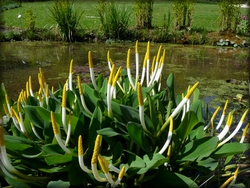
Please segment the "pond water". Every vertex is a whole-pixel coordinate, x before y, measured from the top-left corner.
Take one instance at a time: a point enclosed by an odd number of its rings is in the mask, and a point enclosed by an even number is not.
[[[57,88],[59,82],[64,83],[67,79],[69,68],[69,62],[73,59],[76,72],[84,71],[85,82],[89,79],[87,59],[87,53],[91,49],[96,72],[104,72],[108,69],[106,61],[106,57],[107,51],[110,51],[110,57],[116,63],[126,68],[126,57],[128,48],[131,48],[131,65],[134,61],[134,47],[135,43],[128,42],[122,43],[77,43],[39,42],[10,42],[6,43],[0,43],[0,63],[1,83],[4,83],[9,96],[16,99],[20,91],[25,88],[26,81],[31,74],[33,88],[36,92],[38,88],[37,76],[38,70],[41,67],[45,75],[46,80],[49,85]],[[174,73],[175,79],[176,95],[186,91],[188,85],[192,85],[198,81],[200,82],[199,87],[202,97],[205,102],[210,104],[211,107],[223,106],[227,98],[232,108],[236,106],[243,110],[249,105],[249,92],[248,88],[249,70],[249,50],[245,48],[226,48],[206,46],[188,46],[180,45],[162,44],[164,49],[166,49],[166,55],[163,80],[165,80],[170,73]],[[142,63],[147,43],[139,43],[140,62]],[[155,55],[160,44],[151,43],[151,56]],[[238,102],[235,97],[239,94],[243,95],[242,101]],[[132,70],[132,74],[136,71]]]

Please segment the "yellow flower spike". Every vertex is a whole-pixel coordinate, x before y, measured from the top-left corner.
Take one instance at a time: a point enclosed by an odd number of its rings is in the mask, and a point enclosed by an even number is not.
[[[158,50],[157,55],[156,62],[159,62],[160,58],[161,50],[162,50],[162,46],[161,44]]]
[[[188,91],[187,95],[185,97],[189,99],[196,88],[198,87],[199,83],[198,81],[197,83],[193,85],[191,89],[189,90]]]
[[[17,113],[14,108],[11,107],[12,113],[12,115],[13,113],[16,119],[17,119],[18,123],[20,123],[20,119]]]
[[[56,139],[59,145],[65,152],[74,156],[78,156],[76,154],[72,152],[63,144],[59,130],[57,126],[56,121],[54,116],[54,112],[52,110],[51,113],[51,119],[53,131]]]
[[[138,45],[138,41],[137,39],[135,46],[135,55],[136,69],[136,79],[135,83],[137,83],[139,76],[139,56]]]
[[[30,83],[26,82],[26,94],[28,98],[30,95],[29,88],[29,84]]]
[[[241,143],[243,143],[245,138],[247,134],[247,133],[250,123],[248,123],[244,129],[243,134],[242,132],[242,136],[240,142]]]
[[[142,95],[142,91],[141,84],[139,83],[137,84],[137,88],[138,98],[139,106],[143,106],[144,104],[143,96]]]
[[[130,62],[130,49],[128,49],[127,56],[127,73],[129,80],[130,84],[134,90],[135,88],[135,86],[132,79],[131,73],[131,69],[130,65],[131,67]]]
[[[247,109],[242,116],[239,123],[238,124],[232,133],[225,139],[220,143],[219,144],[218,146],[220,146],[227,142],[231,139],[237,134],[241,127],[247,114],[249,110],[250,109]],[[232,119],[231,117],[230,126],[232,123]]]
[[[147,51],[144,57],[143,66],[142,70],[141,81],[140,82],[142,86],[144,81],[145,76],[147,61]]]
[[[11,111],[10,107],[9,98],[7,94],[5,94],[5,100],[7,107],[8,110],[10,114],[12,114]]]
[[[147,53],[146,51],[147,55],[147,60],[151,59],[150,58],[150,41],[148,41],[147,46]]]
[[[66,108],[66,101],[67,95],[66,88],[66,84],[64,84],[62,96],[62,102],[61,106],[64,108]]]
[[[28,80],[29,84],[29,91],[31,96],[34,96],[32,87],[32,83],[31,79],[32,81],[31,76],[29,76],[29,82]]]
[[[58,134],[59,134],[59,132],[58,128],[56,124],[56,122],[53,111],[51,111],[51,119],[53,131],[55,135]]]
[[[109,173],[108,169],[105,162],[104,163],[103,159],[99,153],[98,157],[98,161],[104,173],[107,174]]]
[[[125,173],[125,170],[126,168],[127,167],[123,166],[118,176],[119,179],[122,179]]]
[[[142,126],[144,131],[148,134],[151,135],[151,134],[146,127],[144,116],[144,100],[143,102],[142,90],[141,85],[138,81],[137,88],[138,97],[139,109],[139,116],[141,123]]]
[[[234,173],[234,175],[229,178],[222,184],[220,188],[232,187],[235,183],[236,179],[238,175],[239,167],[238,167]]]
[[[121,170],[120,171],[120,172],[116,181],[113,185],[113,187],[116,187],[121,181],[124,175],[126,167],[124,165]]]
[[[54,86],[52,86],[51,89],[51,93],[54,94]]]
[[[78,140],[78,155],[83,155],[84,154],[83,149],[82,141],[82,137],[83,136],[79,135]]]
[[[167,158],[170,159],[171,153],[171,147],[172,149],[171,145],[169,145],[167,153]]]
[[[73,67],[73,58],[70,63],[69,74],[68,82],[69,86],[69,90],[73,91],[72,90],[72,81]]]
[[[106,182],[109,181],[105,178],[100,177],[100,175],[98,173],[97,166],[97,162],[100,148],[101,136],[99,135],[97,135],[95,142],[95,144],[93,153],[91,161],[91,166],[92,172],[96,180],[100,182]]]
[[[131,68],[130,65],[130,49],[128,49],[127,56],[127,65],[126,63],[127,67],[128,68],[130,69]]]
[[[114,182],[112,178],[110,173],[109,172],[105,162],[104,161],[103,157],[101,157],[100,153],[98,156],[98,161],[102,169],[102,170],[104,173],[108,181],[111,185],[111,187],[115,187],[113,186]]]
[[[208,126],[207,124],[204,128],[205,131],[211,124],[212,130],[213,132],[214,126],[214,120],[218,113],[220,109],[220,107],[219,105],[213,114],[208,124]]]
[[[81,79],[79,75],[77,77],[78,84],[79,94],[82,95],[83,93],[81,85]]]
[[[92,171],[85,166],[83,158],[83,153],[84,155],[82,141],[82,137],[83,136],[79,135],[78,140],[78,161],[80,166],[82,170],[88,173],[92,173]]]
[[[62,99],[62,105],[61,103],[62,109],[61,108],[62,112],[62,123],[65,133],[67,133],[66,120],[66,102],[67,94],[66,87],[66,83],[65,83],[63,88]]]
[[[91,80],[95,90],[97,90],[98,89],[96,83],[94,71],[94,68],[92,56],[92,52],[90,50],[88,53],[88,59],[90,74]]]
[[[216,125],[216,130],[218,130],[222,124],[222,123],[224,120],[226,114],[226,110],[228,105],[228,100],[226,100],[226,102],[224,106],[220,120],[217,126]]]
[[[7,109],[5,104],[3,102],[3,107],[5,114],[5,115],[9,117],[9,113]]]
[[[116,66],[117,65],[113,64],[112,67],[109,78],[108,83],[108,84],[112,85],[112,82],[115,74]]]
[[[91,162],[92,164],[96,164],[97,163],[97,159],[99,154],[100,147],[101,135],[97,135],[95,142],[93,154]]]
[[[93,68],[93,64],[92,53],[90,50],[88,53],[88,56],[89,68]]]
[[[227,121],[225,126],[223,130],[222,130],[220,134],[217,135],[217,136],[220,142],[221,139],[222,141],[222,139],[227,133],[231,125],[233,117],[232,113],[231,111],[228,115]]]
[[[168,147],[171,141],[173,128],[173,117],[170,116],[170,123],[168,135],[167,139],[163,147],[162,148],[159,152],[159,154],[163,154]]]
[[[118,69],[116,74],[114,78],[112,83],[112,87],[115,87],[120,75],[121,75],[121,72],[122,68],[120,65],[119,69]]]

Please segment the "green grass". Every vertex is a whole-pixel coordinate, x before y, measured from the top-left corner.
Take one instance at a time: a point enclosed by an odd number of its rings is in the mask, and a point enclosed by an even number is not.
[[[25,13],[27,9],[31,8],[36,16],[35,23],[35,27],[40,28],[49,28],[55,26],[56,22],[52,19],[51,14],[49,10],[52,6],[54,2],[52,1],[48,1],[46,2],[42,2],[22,3],[22,7],[9,10],[3,12],[3,19],[5,26],[12,28],[20,27],[20,23],[17,17],[20,13],[22,16],[22,20],[23,26],[25,29]],[[211,31],[218,31],[219,27],[220,13],[218,4],[214,4],[196,3],[194,13],[193,24],[193,28],[205,29]],[[81,27],[85,29],[96,30],[100,28],[100,22],[97,15],[96,8],[98,4],[98,0],[79,0],[75,1],[75,10],[83,11],[83,15],[80,21]],[[164,14],[168,15],[168,12],[172,10],[172,2],[160,0],[156,0],[154,4],[153,21],[153,26],[162,26],[163,22]],[[134,1],[130,0],[131,1],[114,1],[118,4],[122,6],[127,6],[132,12],[131,20],[130,25],[131,27],[135,26],[136,21],[135,16],[133,12]],[[241,9],[243,14],[247,14],[248,9]]]

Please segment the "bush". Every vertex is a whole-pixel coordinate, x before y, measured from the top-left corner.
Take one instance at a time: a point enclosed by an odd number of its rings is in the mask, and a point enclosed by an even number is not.
[[[113,2],[108,3],[104,2],[99,2],[99,7],[98,5],[97,10],[104,33],[107,38],[116,39],[125,39],[127,38],[128,28],[130,20],[131,11],[130,11],[125,7],[123,8],[119,7]]]
[[[51,13],[54,20],[56,21],[60,28],[62,35],[63,40],[65,40],[71,42],[73,41],[76,33],[77,27],[79,25],[79,21],[82,15],[82,13],[78,14],[74,9],[74,5],[68,0],[64,0],[66,1],[59,1],[55,2],[53,6],[50,10]]]

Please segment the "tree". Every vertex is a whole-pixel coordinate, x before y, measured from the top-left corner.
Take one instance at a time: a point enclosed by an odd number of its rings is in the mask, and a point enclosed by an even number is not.
[[[152,23],[153,5],[154,1],[152,0],[135,0],[135,5],[134,9],[136,17],[136,27],[139,28],[148,28],[148,29],[152,28]]]

